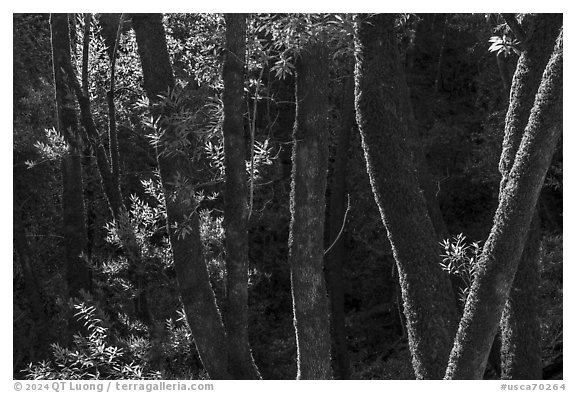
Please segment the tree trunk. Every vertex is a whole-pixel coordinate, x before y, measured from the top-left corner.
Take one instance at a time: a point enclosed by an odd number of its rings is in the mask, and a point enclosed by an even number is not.
[[[501,321],[502,341],[501,357],[502,363],[503,379],[541,379],[542,375],[539,318],[539,295],[538,291],[539,273],[538,261],[540,256],[540,230],[539,215],[536,213],[532,220],[527,242],[520,261],[509,298],[506,304]],[[514,105],[510,105],[506,120],[504,145],[500,163],[500,170],[502,174],[501,191],[505,188],[509,172],[513,163],[523,131],[526,126],[538,87],[540,77],[546,65],[546,60],[553,49],[556,36],[562,21],[562,14],[542,14],[534,17],[534,29],[531,38],[523,43],[523,49],[514,78],[514,91],[512,96]]]
[[[388,14],[379,14],[375,16],[357,15],[355,23],[356,67],[356,113],[372,189],[393,250],[399,273],[409,340],[415,374],[418,379],[432,379],[441,378],[446,366],[457,323],[457,306],[448,278],[441,270],[437,243],[434,229],[428,214],[426,202],[419,185],[414,155],[408,140],[410,136],[405,94],[403,71],[400,64],[394,26],[395,16]]]
[[[489,350],[498,328],[499,322],[514,279],[530,227],[539,193],[561,132],[562,110],[562,90],[563,36],[561,31],[552,55],[545,69],[527,125],[504,188],[501,192],[499,206],[496,212],[493,227],[477,266],[476,278],[471,288],[457,335],[446,374],[446,379],[482,379],[486,364]],[[517,104],[512,99],[510,105]]]
[[[211,379],[231,379],[228,369],[228,355],[226,335],[209,277],[201,243],[198,213],[192,209],[185,199],[192,196],[182,194],[175,183],[175,179],[187,164],[181,157],[167,156],[159,143],[157,150],[158,163],[166,203],[167,225],[181,298],[200,358]],[[165,138],[176,130],[168,125],[170,113],[159,113],[154,104],[159,102],[159,95],[174,88],[175,82],[167,47],[165,33],[161,14],[132,14],[132,24],[135,32],[144,80],[144,88],[152,106],[153,116],[163,116]],[[189,231],[185,237],[175,230],[185,225]]]
[[[539,219],[537,212],[533,218],[529,232],[509,296],[504,309],[500,323],[502,344],[501,351],[502,379],[520,379],[525,380],[542,379],[542,353],[540,341],[540,293],[538,289],[540,280],[539,267],[541,235]]]
[[[296,118],[294,126],[292,161],[292,186],[290,200],[291,218],[289,240],[289,260],[291,271],[291,282],[297,345],[298,379],[327,379],[331,378],[329,308],[324,279],[323,264],[324,249],[323,244],[326,182],[328,159],[327,127],[328,105],[327,100],[328,78],[328,54],[326,46],[322,43],[309,43],[302,50],[296,65]]]
[[[350,368],[346,336],[344,303],[345,283],[343,271],[343,266],[348,257],[348,252],[343,235],[347,205],[346,190],[346,169],[348,165],[348,153],[350,142],[351,131],[355,124],[354,111],[354,87],[352,77],[347,77],[344,86],[342,109],[342,116],[340,120],[341,127],[338,132],[337,148],[330,190],[329,232],[329,243],[332,247],[326,255],[325,265],[327,286],[330,299],[331,313],[331,328],[333,348],[332,352],[334,363],[335,377],[341,379],[350,379]]]
[[[62,195],[63,225],[63,232],[65,251],[68,289],[71,297],[78,297],[80,290],[90,291],[91,283],[89,267],[80,255],[85,254],[87,242],[87,235],[85,219],[81,160],[81,141],[72,90],[62,69],[64,63],[70,56],[70,41],[67,14],[52,14],[50,20],[52,39],[52,46],[58,129],[68,143],[69,151],[61,160],[63,190]]]
[[[230,374],[237,379],[262,379],[252,357],[248,335],[248,196],[246,170],[246,146],[244,134],[244,63],[246,52],[246,14],[225,14],[226,28],[226,49],[223,70],[223,107],[224,117],[223,124],[225,172],[224,219],[226,254],[226,306],[223,313],[228,342],[229,368]]]

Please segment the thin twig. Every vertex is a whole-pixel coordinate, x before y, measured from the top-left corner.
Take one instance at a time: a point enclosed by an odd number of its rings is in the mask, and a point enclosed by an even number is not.
[[[350,209],[350,196],[351,195],[347,194],[347,207],[345,212],[340,230],[338,234],[330,246],[325,250],[324,255],[326,255],[333,247],[339,239],[341,235],[342,234],[346,223],[347,215]]]

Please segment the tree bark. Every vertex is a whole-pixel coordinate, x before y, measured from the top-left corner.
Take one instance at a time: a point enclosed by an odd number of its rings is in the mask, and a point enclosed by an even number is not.
[[[81,141],[72,89],[67,80],[62,66],[70,56],[70,41],[67,14],[52,14],[50,20],[52,39],[52,46],[56,105],[57,109],[58,129],[68,143],[69,151],[61,160],[63,192],[62,196],[63,232],[66,262],[68,290],[71,297],[78,297],[80,290],[90,291],[91,281],[89,268],[81,256],[85,252],[87,244],[87,236],[84,207],[81,156]]]
[[[374,16],[358,15],[355,22],[356,70],[356,114],[361,136],[368,171],[375,199],[388,234],[398,268],[414,370],[418,379],[441,379],[446,366],[457,323],[457,305],[448,279],[441,269],[434,228],[429,217],[425,199],[419,186],[414,155],[409,143],[408,118],[404,96],[403,77],[394,29],[394,15],[380,14]]]
[[[326,180],[328,160],[327,139],[327,126],[328,106],[327,99],[328,77],[328,53],[325,44],[319,42],[305,44],[296,63],[296,117],[294,127],[292,161],[292,182],[290,200],[291,219],[289,237],[289,260],[291,271],[291,282],[297,345],[298,379],[331,379],[329,308],[324,279],[323,264],[324,250],[323,246]]]
[[[525,380],[542,379],[542,351],[540,341],[540,294],[538,290],[540,279],[539,265],[540,255],[541,233],[538,213],[536,212],[533,218],[516,275],[500,321],[502,346],[501,347],[501,364],[502,370],[501,379],[520,379]]]
[[[471,288],[457,335],[446,374],[446,379],[479,379],[483,376],[491,344],[497,331],[500,319],[514,279],[526,240],[540,190],[561,132],[562,106],[562,92],[563,36],[561,31],[553,52],[544,72],[529,119],[504,188],[501,192],[499,206],[496,212],[493,227],[477,266],[476,278]]]
[[[159,143],[157,150],[158,163],[166,203],[167,225],[181,298],[200,358],[211,379],[231,379],[228,369],[228,352],[226,335],[209,277],[201,242],[198,214],[185,198],[191,195],[183,195],[175,184],[175,180],[181,171],[185,169],[187,164],[181,157],[167,156]],[[169,124],[170,113],[159,113],[154,104],[159,102],[159,95],[175,87],[175,82],[169,56],[161,14],[132,14],[132,25],[136,34],[137,45],[142,67],[145,91],[152,105],[152,112],[155,117],[162,116],[165,137],[175,131]],[[189,231],[186,236],[179,235],[176,229],[186,225]]]
[[[224,220],[226,255],[226,305],[223,314],[228,339],[229,371],[235,379],[262,379],[252,357],[248,335],[248,195],[246,171],[246,146],[244,134],[244,64],[246,53],[246,14],[225,14],[226,30],[226,49],[223,68],[223,107],[224,117],[223,124],[225,179],[224,208]]]
[[[542,375],[539,316],[539,295],[538,291],[540,247],[540,230],[539,215],[536,213],[532,220],[528,237],[501,321],[502,341],[501,358],[503,379],[541,379]],[[523,49],[514,78],[513,105],[510,105],[506,120],[504,145],[500,163],[500,170],[502,174],[501,190],[505,189],[508,177],[523,131],[526,126],[538,87],[540,77],[546,65],[546,60],[553,49],[556,36],[562,21],[562,16],[558,14],[543,14],[533,17],[533,32],[529,39],[524,41]]]
[[[331,328],[333,348],[332,352],[335,372],[335,377],[341,379],[350,379],[350,366],[346,336],[344,303],[345,285],[343,267],[348,257],[348,251],[341,231],[344,227],[347,206],[346,189],[346,177],[351,131],[355,124],[354,111],[354,83],[352,77],[347,77],[344,86],[342,109],[341,126],[338,132],[338,141],[330,190],[329,233],[329,244],[333,247],[327,252],[325,264],[327,286],[330,299],[331,315]]]

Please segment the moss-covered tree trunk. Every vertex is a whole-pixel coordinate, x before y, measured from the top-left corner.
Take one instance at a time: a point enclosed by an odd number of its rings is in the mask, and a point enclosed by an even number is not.
[[[442,377],[452,345],[457,322],[456,302],[448,278],[441,270],[437,242],[434,229],[428,214],[426,202],[419,185],[414,155],[409,142],[408,117],[403,79],[394,27],[395,15],[379,14],[374,16],[358,15],[355,22],[356,70],[356,114],[372,189],[393,250],[399,273],[410,345],[416,377],[420,379],[437,379]]]
[[[336,378],[343,379],[350,379],[350,365],[346,335],[344,300],[345,288],[344,265],[348,257],[348,252],[345,242],[344,229],[347,205],[347,184],[346,177],[348,162],[348,152],[352,130],[355,126],[354,107],[354,82],[352,76],[346,78],[344,85],[343,99],[341,112],[340,127],[338,134],[337,149],[334,161],[334,166],[330,188],[330,207],[328,221],[330,249],[326,255],[325,270],[331,309],[331,322],[333,366]]]
[[[68,145],[68,153],[61,158],[62,178],[62,198],[63,232],[65,252],[67,281],[70,296],[78,296],[80,289],[90,291],[90,272],[88,266],[81,256],[85,252],[87,244],[87,236],[85,216],[81,159],[81,140],[76,113],[73,89],[70,85],[63,70],[64,64],[70,56],[70,40],[67,14],[52,14],[50,20],[52,40],[52,47],[58,126],[58,130],[65,139]]]
[[[540,247],[540,229],[539,216],[536,212],[532,220],[529,233],[508,300],[501,319],[502,342],[501,357],[503,379],[542,379],[539,315],[540,296],[538,291]],[[506,120],[503,150],[500,162],[500,171],[502,175],[501,190],[504,190],[508,180],[508,174],[513,164],[524,130],[526,126],[546,61],[553,49],[558,30],[562,23],[562,14],[541,14],[528,18],[520,26],[525,30],[533,30],[531,37],[523,39],[522,51],[513,80],[513,87],[509,109]],[[515,17],[507,14],[507,19]]]
[[[228,352],[226,335],[209,277],[200,236],[199,218],[194,205],[193,196],[181,191],[177,185],[177,177],[186,170],[188,164],[183,157],[165,154],[161,140],[157,149],[158,165],[166,203],[167,225],[178,282],[180,295],[199,355],[206,370],[212,379],[231,379],[228,369]],[[152,106],[153,116],[163,116],[164,138],[175,137],[171,134],[176,130],[168,124],[170,113],[160,113],[154,105],[159,102],[159,95],[164,94],[176,84],[171,66],[161,14],[132,14],[132,25],[135,32],[144,80],[144,88]],[[187,227],[187,233],[184,237],[176,229]]]
[[[329,306],[323,272],[325,197],[328,156],[327,122],[328,112],[327,92],[328,86],[328,54],[326,46],[320,42],[305,45],[296,64],[296,117],[294,127],[292,161],[292,185],[290,199],[291,217],[289,239],[289,257],[294,315],[297,345],[298,379],[331,379],[330,348]]]
[[[252,357],[248,335],[248,202],[246,162],[246,147],[244,127],[244,113],[245,109],[244,92],[244,64],[246,52],[246,14],[225,14],[226,30],[226,49],[223,68],[223,109],[224,115],[223,124],[225,179],[224,208],[224,220],[226,255],[226,307],[222,310],[227,334],[229,357],[229,371],[235,379],[261,379],[260,375]]]
[[[563,36],[561,31],[553,52],[543,74],[530,115],[504,188],[501,192],[499,205],[495,215],[494,224],[477,266],[477,276],[471,288],[457,335],[446,374],[446,379],[479,379],[483,376],[491,344],[498,329],[500,319],[510,292],[526,241],[540,191],[561,132],[562,106],[562,92]]]

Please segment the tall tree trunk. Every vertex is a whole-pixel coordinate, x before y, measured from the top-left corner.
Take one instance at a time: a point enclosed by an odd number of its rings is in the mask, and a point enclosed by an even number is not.
[[[516,273],[535,210],[537,200],[561,132],[562,112],[562,93],[563,35],[561,31],[552,55],[545,69],[527,125],[505,185],[502,191],[492,230],[483,250],[482,256],[478,262],[476,277],[469,294],[446,374],[446,379],[482,379],[491,345],[498,328],[500,319]],[[511,106],[517,102],[511,100]]]
[[[248,335],[248,196],[246,172],[246,146],[244,134],[244,64],[246,52],[246,14],[225,14],[226,30],[226,49],[223,68],[223,105],[224,117],[223,124],[225,172],[224,219],[226,254],[226,307],[222,310],[227,334],[230,375],[237,379],[262,379],[252,357]]]
[[[503,373],[502,379],[541,379],[542,375],[540,339],[538,282],[540,277],[538,263],[540,255],[540,230],[539,215],[536,213],[532,220],[530,231],[501,321],[502,339],[502,348],[501,353]],[[506,120],[504,144],[500,164],[500,170],[502,175],[501,190],[505,189],[510,171],[524,130],[526,126],[538,87],[540,77],[546,65],[546,60],[553,49],[558,30],[562,23],[562,14],[542,14],[534,17],[533,24],[533,32],[530,38],[523,41],[523,52],[519,60],[513,83],[514,87],[512,98],[514,105],[510,105]]]
[[[350,142],[351,131],[355,124],[354,111],[354,83],[352,77],[347,77],[344,83],[344,89],[342,107],[342,116],[340,120],[341,127],[338,132],[337,148],[330,191],[329,234],[329,244],[333,247],[327,252],[325,264],[326,277],[331,309],[331,328],[333,348],[332,352],[334,363],[335,377],[341,379],[350,379],[350,367],[346,336],[344,304],[345,283],[343,271],[343,266],[348,256],[348,252],[345,242],[342,238],[347,206],[346,189],[346,169],[348,165],[348,153]]]
[[[186,168],[187,164],[182,157],[167,156],[160,143],[157,149],[158,164],[166,202],[167,225],[178,282],[180,294],[187,318],[199,355],[206,370],[212,379],[231,379],[228,369],[228,353],[226,335],[209,277],[201,243],[198,213],[194,209],[185,199],[191,195],[184,195],[178,188],[175,181],[180,172]],[[174,88],[175,82],[169,56],[161,14],[132,14],[132,25],[135,32],[144,80],[144,88],[151,104],[154,117],[163,116],[164,136],[169,137],[176,131],[169,124],[170,113],[159,113],[154,104],[159,102],[159,95]],[[184,237],[176,231],[183,226],[188,227],[188,234]]]
[[[52,39],[52,46],[58,129],[68,143],[69,151],[61,160],[63,190],[62,195],[63,225],[63,233],[65,250],[68,288],[70,296],[74,297],[78,296],[80,290],[90,291],[91,283],[89,268],[81,256],[86,251],[87,239],[83,193],[81,157],[81,141],[72,90],[63,71],[63,65],[70,56],[70,41],[67,14],[52,14],[50,20]]]
[[[329,308],[324,279],[323,264],[324,249],[323,247],[326,181],[328,160],[327,139],[327,126],[328,106],[327,99],[328,77],[328,53],[325,45],[320,42],[305,45],[296,64],[296,118],[294,126],[292,161],[292,186],[290,198],[291,218],[289,240],[289,260],[291,271],[291,282],[297,345],[298,379],[327,379],[331,378]]]
[[[415,374],[418,379],[434,379],[442,377],[453,341],[457,320],[457,307],[449,280],[439,267],[440,260],[434,229],[428,214],[426,202],[419,186],[414,155],[409,142],[409,125],[404,86],[394,27],[395,16],[390,14],[380,14],[373,16],[357,15],[355,23],[356,69],[356,114],[372,189],[393,250],[399,273],[409,340]]]

